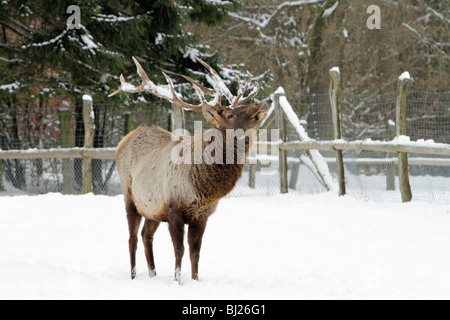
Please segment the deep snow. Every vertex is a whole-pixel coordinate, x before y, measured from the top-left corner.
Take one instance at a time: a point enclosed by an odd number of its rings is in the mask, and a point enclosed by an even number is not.
[[[166,223],[161,225],[155,236],[155,257],[158,276],[152,279],[148,277],[142,241],[138,249],[138,278],[132,282],[129,277],[128,233],[122,197],[44,195],[34,196],[0,197],[0,299],[420,299],[450,299],[450,206],[416,202],[406,204],[364,202],[348,196],[341,198],[329,193],[305,197],[295,194],[256,198],[227,198],[222,201],[216,214],[211,217],[204,239],[200,264],[200,282],[191,281],[188,253],[184,257],[182,274],[184,286],[174,285],[172,280],[174,262],[173,249]]]

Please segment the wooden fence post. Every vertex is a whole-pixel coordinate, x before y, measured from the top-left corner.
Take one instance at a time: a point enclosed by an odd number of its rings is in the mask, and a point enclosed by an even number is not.
[[[258,164],[249,164],[249,187],[253,189],[257,188],[256,187],[256,175],[258,167]],[[276,116],[276,112],[271,112],[259,129],[260,130],[267,130],[274,120],[275,120]]]
[[[72,128],[72,114],[70,110],[66,108],[61,108],[59,111],[59,116],[61,135],[61,148],[74,148],[74,136]],[[63,194],[75,194],[75,184],[74,161],[71,159],[62,159],[62,173],[63,177],[62,190],[61,190]]]
[[[178,106],[174,104],[172,104],[172,108],[171,113],[172,116],[171,121],[171,131],[173,132],[176,130],[180,129],[184,129],[183,112],[183,110]]]
[[[132,113],[130,112],[125,112],[124,115],[124,136],[128,135],[132,130],[133,126],[133,122]]]
[[[331,83],[329,92],[331,104],[333,124],[334,128],[334,139],[338,140],[342,138],[341,134],[340,113],[339,97],[340,93],[340,72],[339,68],[335,67],[330,70]],[[345,174],[343,160],[343,154],[342,150],[336,150],[336,157],[338,169],[339,187],[339,195],[343,197],[346,193]]]
[[[0,191],[5,191],[5,188],[3,184],[3,163],[1,159],[0,160]]]
[[[397,140],[400,136],[404,136],[407,134],[406,125],[406,115],[407,99],[408,91],[409,87],[413,80],[411,78],[409,73],[405,72],[399,77],[398,86],[397,98],[396,103],[396,130]],[[400,152],[398,155],[399,175],[399,182],[402,199],[403,202],[410,202],[412,199],[412,195],[409,177],[408,158],[408,154]]]
[[[5,140],[5,135],[3,127],[3,123],[4,122],[0,121],[0,150],[6,146]],[[3,161],[4,160],[0,159],[0,191],[5,191],[5,188],[3,184]]]
[[[280,191],[282,195],[288,193],[288,169],[287,154],[287,150],[279,149],[279,163],[280,185]],[[287,141],[287,134],[286,121],[282,107],[280,105],[280,98],[284,93],[275,92],[274,97],[275,109],[277,117],[279,132],[279,137],[283,143]]]
[[[396,187],[395,186],[395,164],[390,162],[387,166],[386,181],[386,190],[389,191],[395,191]],[[387,121],[388,135],[390,140],[396,139],[395,138],[396,134],[396,130],[394,121],[390,119]],[[395,158],[395,153],[388,153],[387,156],[389,158]]]
[[[95,124],[95,118],[94,114],[92,97],[88,95],[83,95],[83,118],[85,131],[85,135],[84,148],[89,149],[94,148]],[[83,157],[82,174],[82,194],[87,194],[92,192],[92,183],[93,179],[92,164],[92,157]]]
[[[294,163],[292,166],[291,174],[289,182],[289,189],[296,190],[297,190],[297,185],[300,171],[301,161],[297,162],[299,163]],[[297,149],[295,152],[295,158],[297,159],[301,159],[301,154]]]
[[[257,164],[249,164],[249,187],[253,189],[257,188],[256,187],[256,178]]]

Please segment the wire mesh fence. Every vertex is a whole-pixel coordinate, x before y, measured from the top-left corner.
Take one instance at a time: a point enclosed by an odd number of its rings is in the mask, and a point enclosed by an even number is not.
[[[34,148],[45,149],[61,147],[63,136],[68,135],[72,147],[83,147],[84,130],[82,117],[79,113],[80,107],[63,104],[61,108],[42,110],[24,107],[16,108],[14,113],[0,113],[0,150]],[[48,159],[16,160],[0,160],[0,195],[11,194],[39,194],[51,192],[60,192],[66,194],[80,194],[82,179],[82,159]],[[347,192],[364,200],[385,201],[401,201],[398,191],[398,177],[396,155],[383,152],[344,151]],[[364,139],[391,141],[395,134],[395,113],[396,93],[367,96],[341,96],[341,106],[343,138],[350,141]],[[132,104],[98,104],[94,103],[96,125],[95,148],[115,147],[128,131],[141,125],[156,125],[169,130],[172,126],[171,104],[160,102]],[[412,140],[429,139],[442,143],[450,143],[450,93],[410,92],[408,98],[407,131]],[[414,199],[446,203],[450,203],[450,158],[442,156],[429,156],[410,154],[410,174]],[[299,96],[289,100],[311,139],[330,140],[334,137],[329,94]],[[260,164],[254,166],[246,165],[242,178],[230,196],[234,197],[274,195],[280,193],[278,166],[273,166],[272,170],[261,170],[264,166]],[[313,172],[301,161],[301,151],[289,151],[289,187],[293,191],[305,194],[312,194],[326,191]],[[95,194],[116,195],[121,193],[120,181],[113,160],[93,160],[93,190]],[[185,111],[183,115],[184,126],[190,133],[194,134],[194,121],[203,121],[203,129],[210,128],[200,113]],[[320,152],[327,162],[334,179],[337,175],[334,152]],[[70,125],[62,127],[61,109],[70,111]],[[288,131],[288,140],[298,140],[292,128]],[[276,129],[277,125],[274,121],[268,129]],[[71,173],[64,172],[64,168],[69,168]],[[272,160],[276,164],[277,160],[275,155]]]
[[[396,159],[397,155],[384,152],[356,151],[344,151],[345,173],[347,193],[365,200],[382,201],[401,201],[398,192],[399,188],[398,171]],[[367,96],[358,95],[352,96],[342,96],[340,100],[341,108],[342,134],[344,140],[350,141],[367,139],[389,141],[395,137],[395,117],[396,93]],[[449,143],[450,137],[450,92],[442,93],[412,91],[408,95],[407,118],[407,133],[411,140],[432,140],[439,143]],[[416,200],[450,203],[450,157],[409,154],[410,179],[413,195]],[[317,140],[333,140],[333,126],[331,116],[331,108],[328,95],[318,95],[304,96],[292,101],[299,117],[307,120],[307,131],[310,137]],[[331,172],[336,179],[337,169],[333,153],[321,152],[327,160]]]

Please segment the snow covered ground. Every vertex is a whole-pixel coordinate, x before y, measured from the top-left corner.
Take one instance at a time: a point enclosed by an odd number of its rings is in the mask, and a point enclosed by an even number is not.
[[[138,278],[132,282],[129,277],[128,234],[122,196],[112,197],[92,196],[64,196],[56,193],[40,196],[0,197],[0,299],[420,299],[450,299],[450,206],[413,202],[408,204],[364,202],[349,196],[340,198],[332,194],[302,196],[294,194],[269,197],[229,198],[223,200],[216,214],[211,217],[205,236],[200,265],[201,282],[190,281],[190,260],[185,253],[182,274],[184,286],[174,285],[172,279],[174,262],[173,249],[166,223],[162,224],[155,236],[155,255],[158,277],[148,278],[142,241],[138,249]]]

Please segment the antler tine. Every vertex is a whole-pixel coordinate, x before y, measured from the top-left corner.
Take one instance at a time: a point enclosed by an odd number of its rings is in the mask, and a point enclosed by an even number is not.
[[[184,75],[181,76],[184,78],[195,86],[199,88],[204,93],[208,95],[213,96],[218,92],[214,91],[216,90],[210,89],[202,85],[196,81],[189,77]]]
[[[246,103],[252,99],[259,93],[260,87],[259,83],[255,81],[256,86],[253,90],[245,99],[241,100],[238,102],[238,106],[242,105]]]
[[[237,76],[238,81],[239,85],[239,89],[236,97],[235,98],[223,81],[218,73],[210,66],[200,58],[196,57],[196,60],[200,62],[204,66],[208,69],[213,76],[213,80],[212,83],[216,92],[226,97],[230,104],[230,108],[234,109],[246,103],[255,97],[258,93],[260,89],[260,85],[256,82],[256,87],[245,99],[241,99],[250,86],[252,81],[252,75],[247,71],[248,76],[248,80],[243,87],[240,82],[240,78]]]
[[[117,90],[109,95],[107,96],[110,97],[114,96],[124,91],[123,88],[124,87],[130,84],[126,83],[125,79],[123,75],[124,74],[120,75],[120,77],[121,87]]]
[[[133,61],[136,63],[137,71],[140,76],[142,80],[141,85],[137,87],[126,82],[123,75],[120,75],[121,87],[117,90],[108,96],[111,97],[119,93],[124,92],[130,93],[147,92],[152,93],[152,94],[178,105],[183,108],[192,110],[197,111],[202,111],[203,107],[204,99],[202,99],[202,105],[197,105],[199,106],[189,104],[179,99],[174,87],[172,80],[164,73],[163,73],[168,83],[170,91],[164,88],[156,86],[149,78],[147,74],[139,63],[136,58],[133,57]]]
[[[233,105],[232,103],[232,108],[235,108],[243,104],[240,101],[242,97],[248,89],[252,81],[252,76],[247,70],[248,80],[244,86],[242,86],[240,82],[240,79],[237,74],[236,76],[238,80],[239,88],[237,96],[236,96]]]
[[[143,82],[144,83],[146,83],[151,82],[147,74],[144,70],[141,65],[135,57],[132,57],[133,60],[137,68],[137,71]]]
[[[204,96],[203,95],[203,100],[201,97],[202,105],[196,106],[187,103],[178,98],[178,96],[176,92],[171,78],[163,72],[164,77],[165,76],[173,97],[173,99],[167,99],[170,101],[176,104],[185,109],[190,109],[196,111],[202,111],[203,105],[205,101]]]
[[[199,57],[195,57],[198,62],[199,62],[209,70],[213,77],[212,81],[215,91],[221,95],[225,96],[228,101],[232,105],[234,100],[234,96],[223,81],[219,74],[214,69],[201,59]]]

